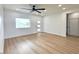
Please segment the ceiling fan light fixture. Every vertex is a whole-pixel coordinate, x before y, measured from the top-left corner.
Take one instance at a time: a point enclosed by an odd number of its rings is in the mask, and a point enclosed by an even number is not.
[[[46,12],[48,10],[43,10]]]
[[[37,11],[35,14],[38,15]]]

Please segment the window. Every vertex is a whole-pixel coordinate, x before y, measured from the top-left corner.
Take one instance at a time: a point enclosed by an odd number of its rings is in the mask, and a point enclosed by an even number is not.
[[[30,19],[18,18],[16,18],[16,28],[30,28]]]

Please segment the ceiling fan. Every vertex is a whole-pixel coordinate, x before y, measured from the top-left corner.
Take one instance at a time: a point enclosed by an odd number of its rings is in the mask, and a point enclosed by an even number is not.
[[[33,4],[32,9],[21,8],[27,10],[31,10],[31,12],[37,11],[35,12],[41,13],[40,10],[45,10],[45,8],[36,8],[35,4],[34,6]]]

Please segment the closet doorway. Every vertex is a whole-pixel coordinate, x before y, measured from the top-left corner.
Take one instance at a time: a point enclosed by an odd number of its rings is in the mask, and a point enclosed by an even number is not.
[[[66,28],[67,31],[66,32],[67,36],[75,36],[79,37],[79,12],[77,13],[71,13],[67,14],[67,30]]]

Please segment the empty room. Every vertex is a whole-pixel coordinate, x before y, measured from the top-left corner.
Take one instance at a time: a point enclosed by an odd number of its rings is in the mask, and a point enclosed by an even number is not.
[[[79,4],[0,4],[0,53],[3,54],[79,54]]]

